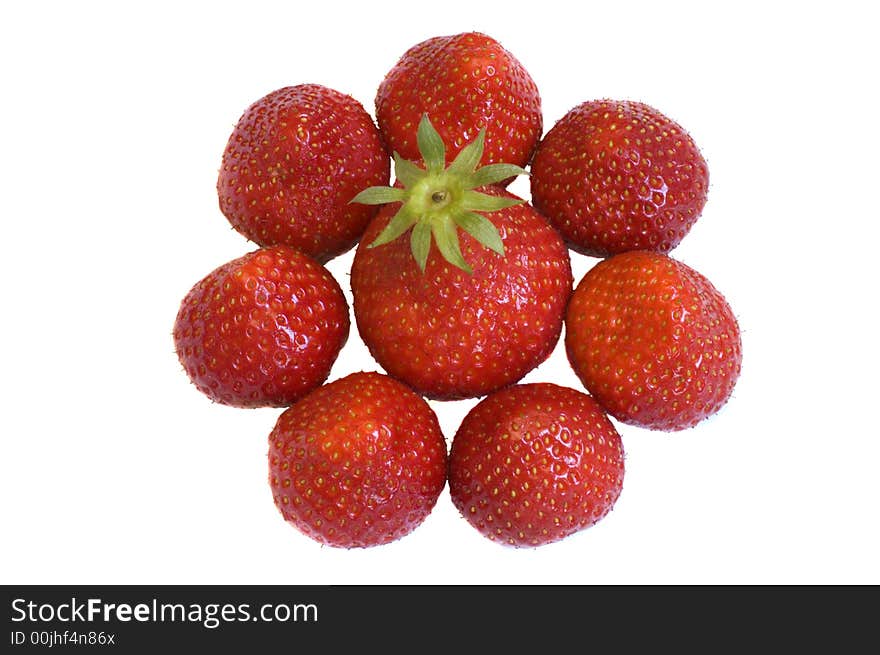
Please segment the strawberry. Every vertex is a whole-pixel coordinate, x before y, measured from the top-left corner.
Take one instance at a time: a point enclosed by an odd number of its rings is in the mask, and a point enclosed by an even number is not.
[[[548,356],[560,336],[565,306],[573,283],[569,257],[561,238],[529,204],[491,184],[523,171],[518,167],[501,163],[478,168],[485,130],[444,170],[444,144],[427,118],[422,118],[418,137],[426,169],[396,157],[396,174],[401,187],[368,189],[354,199],[359,202],[387,203],[371,223],[355,253],[351,277],[355,317],[362,340],[385,370],[422,394],[435,399],[453,399],[480,396],[519,380]],[[410,236],[407,240],[397,238],[409,230]]]
[[[339,285],[325,267],[303,254],[284,245],[254,251],[219,267],[195,285],[182,301],[174,326],[173,337],[178,356],[188,375],[199,390],[216,402],[239,407],[286,406],[323,383],[347,338],[349,330],[348,306]]]
[[[386,184],[389,178],[390,163],[375,124],[358,101],[337,91],[319,85],[309,84],[279,89],[260,99],[248,108],[235,127],[223,154],[217,185],[220,207],[234,228],[249,239],[263,246],[282,244],[294,247],[323,263],[352,247],[376,212],[374,208],[348,204],[352,197],[366,186]]]
[[[571,365],[591,395],[610,413],[623,422],[652,429],[671,431],[690,427],[718,411],[731,395],[741,369],[742,347],[738,324],[726,300],[705,277],[688,266],[663,254],[645,251],[631,251],[603,260],[589,271],[578,285],[571,299],[566,318],[566,348]]]
[[[424,400],[402,384],[382,374],[361,372],[353,374],[320,387],[282,413],[269,437],[269,479],[275,503],[285,519],[309,537],[328,545],[347,548],[376,546],[396,540],[411,532],[428,516],[445,484],[447,456],[446,444],[436,416]]]
[[[485,34],[472,32],[431,38],[410,48],[385,77],[378,90],[376,98],[376,116],[383,139],[389,148],[409,160],[416,160],[420,154],[415,137],[416,127],[424,114],[428,114],[448,149],[447,153],[450,162],[467,143],[474,140],[481,128],[485,128],[485,163],[510,163],[525,167],[530,160],[542,132],[541,100],[536,85],[520,62],[496,41]]]
[[[466,519],[488,539],[518,547],[537,546],[556,541],[593,525],[609,513],[621,492],[624,473],[624,453],[620,436],[609,419],[593,399],[576,390],[547,383],[512,386],[492,394],[477,404],[465,417],[453,440],[449,465],[450,495],[455,505]]]
[[[709,179],[706,162],[691,137],[676,123],[651,107],[638,102],[604,100],[581,103],[558,121],[540,143],[531,168],[531,189],[533,203],[563,235],[570,247],[585,254],[602,257],[621,252],[640,249],[667,252],[676,247],[696,222],[706,202]]]

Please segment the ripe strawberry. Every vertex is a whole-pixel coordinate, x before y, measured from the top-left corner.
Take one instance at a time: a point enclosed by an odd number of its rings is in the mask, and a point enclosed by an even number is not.
[[[348,203],[365,186],[387,184],[390,170],[389,159],[372,119],[356,99],[322,86],[309,84],[278,89],[251,105],[237,123],[224,151],[217,186],[221,210],[237,231],[261,246],[281,244],[292,246],[323,263],[352,247],[376,212],[373,208]]]
[[[354,200],[361,202],[389,202],[369,226],[355,254],[351,278],[355,316],[361,337],[376,360],[391,374],[432,399],[452,399],[480,396],[518,380],[549,356],[560,335],[564,311],[573,283],[568,253],[560,237],[532,207],[498,187],[486,186],[483,194],[473,189],[520,173],[517,166],[497,164],[477,169],[484,131],[444,170],[443,143],[425,118],[418,131],[427,171],[396,157],[397,179],[407,187],[368,189]],[[409,240],[396,238],[412,228]],[[459,242],[458,228],[465,230]],[[487,217],[474,212],[491,212]]]
[[[591,269],[578,285],[571,299],[566,318],[566,347],[571,365],[589,392],[609,413],[624,422],[652,429],[671,431],[690,427],[719,410],[731,395],[741,369],[742,349],[739,327],[730,307],[724,298],[706,278],[691,268],[665,255],[644,251],[631,251],[604,260]]]
[[[424,400],[402,384],[386,376],[375,373],[355,373],[319,388],[281,414],[269,438],[269,478],[275,503],[286,520],[309,537],[328,545],[347,548],[376,546],[399,539],[414,530],[430,513],[445,484],[447,456],[446,445],[435,414]]]
[[[409,160],[418,159],[419,153],[415,137],[416,128],[423,115],[427,114],[448,147],[449,162],[469,142],[474,140],[481,128],[485,128],[485,163],[510,163],[525,167],[530,160],[542,132],[541,100],[536,85],[518,60],[495,40],[484,34],[472,32],[429,39],[410,48],[390,71],[380,85],[376,98],[377,121],[384,140],[389,148]]]
[[[709,178],[707,165],[691,137],[676,123],[651,107],[637,102],[604,100],[584,103],[574,108],[555,124],[539,145],[531,169],[531,189],[533,203],[559,230],[572,248],[585,254],[603,257],[611,254],[640,249],[667,252],[676,247],[696,222],[706,202]]]
[[[547,383],[512,386],[492,394],[479,403],[467,414],[453,440],[450,457],[449,478],[451,499],[464,517],[487,538],[518,547],[537,546],[555,541],[595,524],[611,510],[621,492],[624,474],[624,455],[620,436],[594,399],[576,390]]]
[[[347,338],[349,330],[348,306],[339,285],[325,268],[307,256],[286,246],[277,246],[254,251],[219,267],[195,285],[182,302],[174,326],[173,336],[178,356],[187,373],[198,389],[216,402],[239,407],[286,406],[323,383]]]

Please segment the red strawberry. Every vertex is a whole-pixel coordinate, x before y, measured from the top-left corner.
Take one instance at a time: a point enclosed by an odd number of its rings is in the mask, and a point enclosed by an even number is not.
[[[486,186],[483,194],[473,189],[521,172],[517,166],[498,164],[476,169],[484,132],[444,171],[443,144],[426,118],[418,130],[427,170],[396,158],[397,177],[406,187],[369,189],[355,199],[364,202],[389,202],[369,226],[355,254],[351,276],[355,317],[362,340],[385,370],[430,398],[451,399],[480,396],[518,380],[549,356],[560,335],[565,306],[571,293],[572,277],[568,253],[560,237],[532,207],[498,187]],[[410,230],[407,240],[396,238]]]
[[[590,394],[615,417],[624,422],[652,429],[672,431],[690,427],[719,410],[730,397],[741,369],[742,349],[738,324],[726,300],[705,277],[689,267],[665,255],[644,251],[632,251],[604,260],[591,269],[578,285],[571,299],[566,318],[566,346],[570,362]]]
[[[451,499],[464,517],[488,539],[515,546],[537,546],[555,541],[595,524],[611,510],[621,492],[624,474],[624,455],[620,435],[593,398],[575,390],[546,383],[513,386],[490,395],[475,406],[466,416],[454,438],[450,454],[449,477]]]
[[[604,100],[583,103],[570,111],[550,130],[539,145],[531,169],[531,189],[533,203],[559,230],[572,248],[586,254],[603,257],[611,254],[640,249],[668,252],[677,246],[698,219],[706,202],[709,178],[707,165],[691,137],[676,123],[651,107],[637,102]]]
[[[428,115],[448,148],[449,162],[469,142],[474,140],[481,128],[485,128],[485,163],[510,163],[525,167],[529,161],[542,132],[541,100],[536,85],[521,64],[495,40],[484,34],[472,32],[429,39],[410,48],[387,75],[379,87],[376,99],[376,114],[381,133],[390,150],[398,152],[404,159],[415,160],[420,156],[415,137],[417,126],[423,115]]]
[[[352,248],[376,211],[372,208],[348,203],[365,186],[387,184],[389,177],[389,159],[372,119],[355,99],[329,88],[310,84],[279,89],[251,105],[237,123],[224,152],[217,186],[221,210],[238,232],[262,246],[281,244],[292,246],[323,262]]]
[[[328,545],[347,548],[376,546],[399,539],[414,530],[430,513],[445,484],[447,455],[446,444],[436,416],[424,400],[402,384],[386,376],[375,373],[355,373],[319,388],[281,414],[269,438],[269,478],[275,503],[286,520],[311,538]]]
[[[339,285],[325,268],[307,256],[284,245],[251,252],[216,269],[194,286],[182,302],[175,323],[173,335],[178,357],[197,388],[216,402],[239,407],[286,406],[323,383],[347,338],[349,330],[348,306]]]

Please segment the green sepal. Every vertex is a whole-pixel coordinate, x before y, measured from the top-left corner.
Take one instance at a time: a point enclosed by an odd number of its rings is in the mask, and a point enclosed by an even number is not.
[[[395,174],[395,178],[405,187],[411,187],[426,175],[425,171],[406,159],[403,159],[397,152],[393,152],[393,157]]]
[[[410,240],[412,253],[421,271],[425,272],[427,260],[429,254],[431,241],[431,227],[428,222],[418,221],[412,231]]]
[[[456,227],[451,220],[447,218],[446,220],[440,221],[434,225],[432,232],[434,239],[439,251],[446,260],[469,274],[473,271],[463,258],[460,248],[460,244],[457,232]]]
[[[483,211],[490,212],[522,204],[524,200],[499,196],[492,196],[471,190],[467,190],[463,192],[461,204],[464,209],[472,211]]]
[[[474,174],[476,168],[483,154],[486,129],[482,128],[475,140],[463,148],[458,154],[447,170],[448,175],[462,176],[467,178]]]
[[[467,186],[470,188],[477,188],[497,183],[507,179],[515,177],[519,175],[529,175],[528,171],[516,165],[500,163],[498,164],[491,164],[478,169],[469,176]]]
[[[500,255],[504,256],[504,247],[499,233],[495,225],[484,216],[471,212],[457,215],[453,219],[456,225],[463,229],[482,245],[489,248]]]
[[[438,132],[436,131],[428,118],[427,114],[424,114],[419,124],[417,134],[417,140],[418,148],[426,167],[426,171],[430,174],[437,174],[441,172],[445,169],[445,146]]]
[[[396,239],[404,233],[417,222],[418,217],[410,212],[405,204],[398,211],[376,238],[367,246],[371,248],[382,245]]]
[[[350,202],[371,205],[378,205],[402,201],[406,199],[406,190],[401,188],[377,186],[365,189],[356,195]]]

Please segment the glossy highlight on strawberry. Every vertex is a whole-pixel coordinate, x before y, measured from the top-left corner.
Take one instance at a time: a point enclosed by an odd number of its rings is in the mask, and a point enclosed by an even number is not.
[[[390,161],[375,125],[361,104],[352,97],[320,85],[305,84],[276,90],[251,105],[237,123],[224,151],[217,186],[220,208],[235,229],[249,239],[263,246],[282,244],[294,247],[323,263],[352,248],[376,212],[374,208],[348,202],[364,187],[389,183]]]
[[[254,251],[219,267],[195,285],[182,301],[174,324],[173,339],[180,362],[196,387],[215,402],[238,407],[286,406],[324,382],[348,337],[350,323],[347,303],[339,285],[325,267],[303,254],[284,245]]]
[[[492,394],[480,402],[467,414],[453,440],[449,468],[450,496],[463,517],[488,539],[516,547],[534,547],[557,541],[597,523],[610,512],[622,490],[624,471],[624,453],[621,438],[604,412],[592,398],[576,390],[548,383],[514,385]]]
[[[717,412],[729,399],[740,373],[742,361],[742,345],[739,325],[725,298],[704,276],[686,265],[665,255],[646,251],[633,251],[611,257],[594,266],[577,285],[567,311],[565,344],[571,365],[589,392],[610,413],[623,422],[651,429],[670,431],[688,428]]]
[[[295,404],[281,415],[269,437],[269,480],[275,504],[288,522],[306,535],[324,544],[344,548],[364,548],[392,542],[412,532],[430,513],[446,482],[447,449],[436,415],[424,400],[404,385],[384,375],[360,372],[352,374],[322,386]]]

